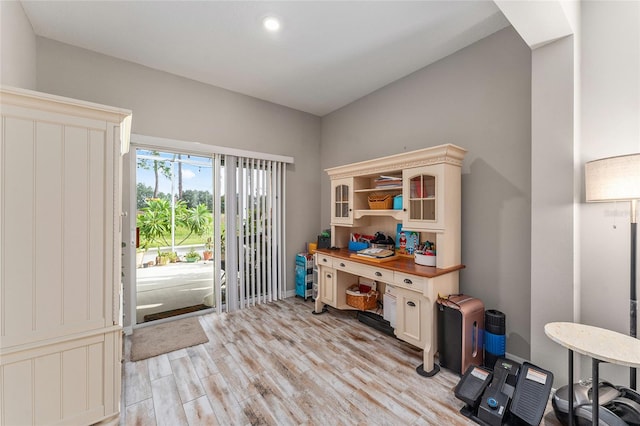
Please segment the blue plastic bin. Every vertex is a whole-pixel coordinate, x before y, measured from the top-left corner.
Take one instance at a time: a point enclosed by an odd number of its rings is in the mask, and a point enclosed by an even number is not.
[[[368,248],[368,244],[365,242],[355,242],[351,241],[353,242],[349,242],[348,246],[348,250],[353,251],[357,251],[362,250]]]
[[[393,204],[393,209],[396,210],[401,210],[403,202],[402,195],[398,195],[394,197]]]

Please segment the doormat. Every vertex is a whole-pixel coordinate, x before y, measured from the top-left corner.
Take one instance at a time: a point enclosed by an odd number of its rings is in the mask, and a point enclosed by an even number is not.
[[[153,321],[170,317],[198,311],[211,308],[212,307],[202,304],[197,305],[166,311],[156,313],[152,314],[148,314],[143,317],[145,323],[146,322]]]
[[[192,346],[208,342],[208,339],[197,317],[190,317],[146,327],[135,329],[131,339],[131,361],[137,361]]]

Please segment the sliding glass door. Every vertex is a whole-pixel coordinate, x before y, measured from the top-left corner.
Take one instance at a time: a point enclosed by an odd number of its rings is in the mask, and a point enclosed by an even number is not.
[[[130,163],[131,212],[135,211],[127,221],[136,249],[136,260],[130,259],[125,276],[130,295],[132,320],[132,326],[208,309],[218,312],[230,311],[285,298],[286,276],[284,218],[286,165],[290,158],[172,140],[133,135],[131,140],[136,152]],[[255,154],[259,159],[245,154]]]
[[[214,307],[213,288],[214,263],[212,259],[215,245],[225,244],[223,238],[214,242],[213,235],[214,222],[212,213],[216,203],[219,210],[224,203],[224,196],[213,200],[213,162],[211,157],[196,156],[183,153],[141,149],[136,149],[136,226],[137,232],[136,269],[136,324]]]

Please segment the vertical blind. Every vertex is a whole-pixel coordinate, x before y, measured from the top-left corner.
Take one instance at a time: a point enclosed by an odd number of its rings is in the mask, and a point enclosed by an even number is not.
[[[220,274],[216,274],[216,300],[224,300],[225,304],[217,304],[216,308],[218,312],[236,310],[262,303],[278,300],[284,297],[285,281],[285,230],[284,226],[285,184],[285,163],[279,161],[251,158],[217,153],[214,157],[214,199],[222,200],[224,195],[224,203],[214,203],[214,241],[225,241],[224,260],[220,243],[216,245],[216,252],[214,256],[215,270],[219,271],[224,270],[224,289],[219,278]]]

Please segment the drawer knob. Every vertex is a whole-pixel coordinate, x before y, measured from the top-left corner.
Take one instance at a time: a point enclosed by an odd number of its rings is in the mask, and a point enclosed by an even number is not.
[[[375,274],[375,276],[381,277],[382,275],[382,273],[378,271],[376,271]]]
[[[411,307],[415,307],[417,305],[412,301],[408,301],[406,304]]]
[[[344,263],[340,263],[340,267],[345,267],[345,264]]]
[[[327,278],[331,278],[332,277],[331,274],[327,274],[326,276]]]
[[[408,284],[412,284],[412,280],[407,278],[405,278],[404,281],[404,283]]]
[[[321,260],[326,263],[328,261],[326,260],[328,259],[324,258]]]

